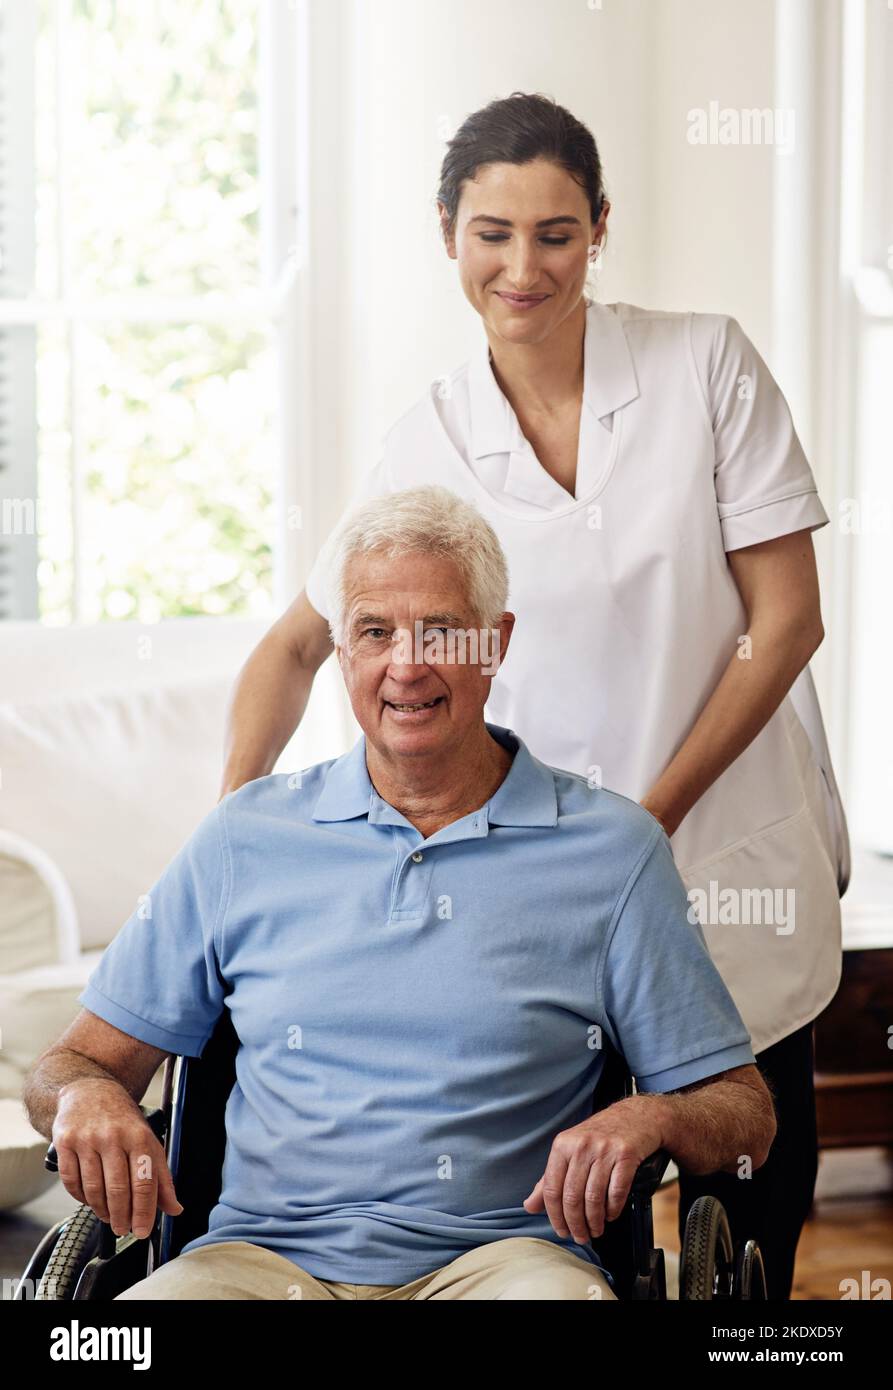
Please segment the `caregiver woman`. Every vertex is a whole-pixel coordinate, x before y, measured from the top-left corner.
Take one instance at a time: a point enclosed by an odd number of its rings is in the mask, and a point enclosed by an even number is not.
[[[352,500],[436,482],[473,501],[497,532],[508,558],[516,623],[510,658],[493,683],[486,718],[517,731],[540,758],[640,801],[664,826],[712,955],[752,1035],[757,1063],[776,1098],[778,1133],[769,1160],[752,1175],[681,1176],[680,1229],[695,1196],[714,1192],[727,1208],[734,1241],[754,1236],[763,1250],[771,1299],[789,1298],[799,1232],[811,1205],[817,1166],[811,1023],[835,994],[840,974],[840,912],[835,849],[818,763],[787,692],[824,637],[811,532],[828,521],[780,389],[735,319],[722,313],[664,312],[585,298],[588,265],[601,248],[608,212],[597,147],[586,127],[548,98],[517,93],[470,115],[452,139],[443,162],[438,203],[446,249],[485,331],[471,362],[433,384],[386,435],[383,454]],[[303,591],[272,627],[240,671],[230,705],[223,793],[268,772],[302,716],[315,672],[331,651],[320,558]]]

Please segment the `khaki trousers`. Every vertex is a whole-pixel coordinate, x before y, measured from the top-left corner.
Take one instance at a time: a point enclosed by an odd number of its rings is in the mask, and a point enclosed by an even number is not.
[[[278,1253],[245,1241],[214,1242],[180,1255],[117,1296],[117,1300],[284,1300],[427,1299],[515,1300],[617,1299],[602,1271],[549,1240],[537,1238],[505,1238],[483,1244],[426,1275],[401,1285],[373,1285],[318,1279]]]

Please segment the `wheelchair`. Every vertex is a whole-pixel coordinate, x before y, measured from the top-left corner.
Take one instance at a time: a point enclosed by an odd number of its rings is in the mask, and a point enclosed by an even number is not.
[[[235,1081],[235,1059],[239,1044],[229,1011],[225,1008],[200,1058],[172,1056],[165,1062],[161,1108],[141,1107],[152,1130],[162,1144],[183,1210],[177,1217],[158,1212],[150,1236],[140,1239],[129,1233],[120,1237],[85,1204],[46,1233],[29,1261],[13,1298],[24,1301],[33,1288],[35,1300],[110,1300],[177,1256],[187,1243],[207,1231],[210,1214],[219,1198],[226,1141],[224,1118],[226,1103]],[[686,1222],[679,1269],[680,1300],[766,1300],[764,1264],[756,1241],[747,1240],[734,1250],[725,1209],[715,1197],[701,1196],[692,1204]],[[662,1301],[667,1299],[664,1252],[653,1245],[652,1200],[670,1161],[669,1152],[660,1148],[639,1165],[623,1212],[590,1244],[611,1276],[617,1299]],[[592,1113],[634,1093],[633,1080],[620,1053],[608,1045]],[[44,1165],[57,1172],[56,1150],[50,1144]]]

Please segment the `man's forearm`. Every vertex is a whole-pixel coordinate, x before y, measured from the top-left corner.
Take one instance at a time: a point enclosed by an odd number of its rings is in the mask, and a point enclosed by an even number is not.
[[[129,1094],[119,1080],[94,1060],[69,1049],[58,1049],[39,1059],[26,1076],[23,1091],[23,1101],[31,1123],[38,1132],[50,1140],[61,1094],[64,1087],[74,1082],[90,1081],[113,1084],[119,1090]]]
[[[666,1148],[678,1166],[695,1175],[721,1171],[738,1172],[743,1158],[749,1158],[754,1170],[765,1162],[775,1131],[775,1122],[771,1099],[748,1086],[734,1081],[718,1081],[708,1086],[688,1093],[640,1093],[630,1100],[657,1106],[662,1137],[660,1147]]]
[[[247,782],[269,774],[304,713],[312,686],[313,674],[302,666],[291,648],[275,631],[271,629],[253,651],[239,672],[228,705],[225,729],[225,763],[220,792],[221,797]]]

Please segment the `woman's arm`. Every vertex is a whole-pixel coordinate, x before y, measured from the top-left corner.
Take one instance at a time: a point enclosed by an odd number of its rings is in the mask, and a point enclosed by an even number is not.
[[[314,609],[303,590],[263,637],[240,668],[227,709],[225,731],[225,761],[220,798],[250,780],[270,774],[280,753],[303,717],[315,674],[333,649],[327,621]]]
[[[728,552],[727,558],[748,614],[747,642],[739,646],[680,749],[641,803],[673,834],[695,803],[765,726],[823,639],[817,571],[810,530],[804,530]]]

